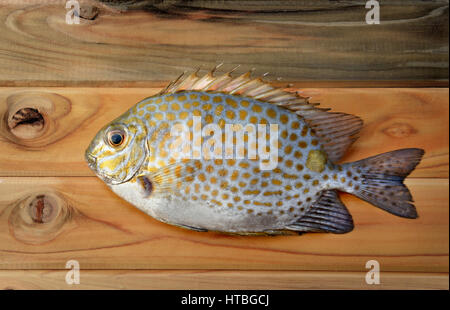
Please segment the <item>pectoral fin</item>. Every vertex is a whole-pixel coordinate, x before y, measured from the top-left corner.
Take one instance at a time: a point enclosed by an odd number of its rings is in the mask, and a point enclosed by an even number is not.
[[[146,197],[153,195],[173,193],[173,192],[178,190],[182,187],[183,183],[190,182],[195,178],[199,170],[197,168],[199,160],[191,160],[190,161],[186,161],[174,163],[155,170],[149,170],[140,172],[136,178],[137,183],[140,185],[141,193]]]

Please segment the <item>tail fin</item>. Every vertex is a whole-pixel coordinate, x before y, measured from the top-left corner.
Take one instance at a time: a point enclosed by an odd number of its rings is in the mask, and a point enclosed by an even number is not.
[[[400,217],[411,218],[417,218],[418,216],[412,197],[407,187],[403,184],[403,180],[411,173],[420,161],[424,153],[422,149],[411,148],[407,149],[402,149],[385,153],[355,162],[344,165],[349,167],[349,169],[358,171],[361,178],[357,186],[352,189],[352,193],[362,199],[382,209]]]

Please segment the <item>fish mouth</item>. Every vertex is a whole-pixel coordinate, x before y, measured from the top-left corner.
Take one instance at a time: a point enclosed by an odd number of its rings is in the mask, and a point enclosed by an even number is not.
[[[99,170],[98,167],[97,162],[97,158],[87,151],[85,154],[85,159],[90,169],[102,180],[107,184],[110,185],[117,185],[123,183],[125,182],[123,181],[119,181],[106,175]]]
[[[85,155],[85,159],[90,169],[92,170],[97,174],[98,174],[97,165],[97,158],[88,152],[86,152]]]

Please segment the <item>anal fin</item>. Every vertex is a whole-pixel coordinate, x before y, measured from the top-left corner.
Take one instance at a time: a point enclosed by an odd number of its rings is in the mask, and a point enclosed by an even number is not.
[[[315,204],[311,207],[309,212],[295,222],[286,227],[287,229],[299,232],[329,232],[339,234],[350,232],[354,226],[352,217],[345,206],[339,198],[335,190],[327,190],[329,191],[324,191],[322,195]]]

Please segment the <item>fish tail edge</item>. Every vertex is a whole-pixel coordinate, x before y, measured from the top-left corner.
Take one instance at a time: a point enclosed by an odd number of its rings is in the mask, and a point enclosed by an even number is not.
[[[350,193],[370,203],[375,206],[399,217],[415,219],[418,215],[411,193],[403,181],[416,167],[420,162],[425,152],[423,149],[415,148],[406,148],[380,154],[356,162],[345,164],[360,172],[361,178],[357,186],[353,187]]]

